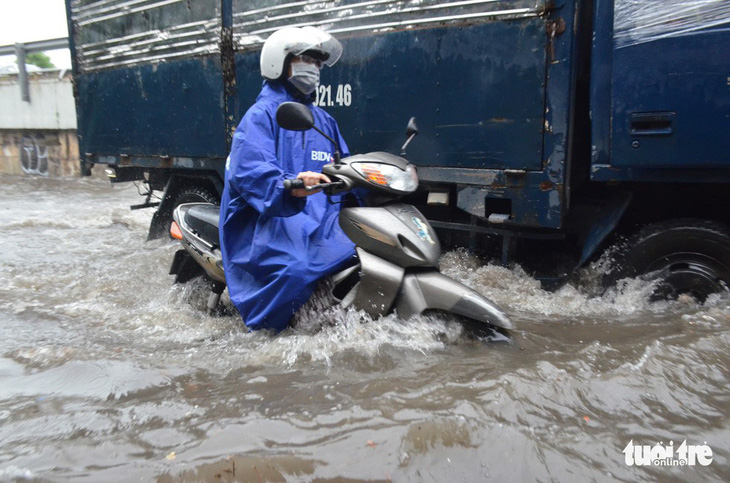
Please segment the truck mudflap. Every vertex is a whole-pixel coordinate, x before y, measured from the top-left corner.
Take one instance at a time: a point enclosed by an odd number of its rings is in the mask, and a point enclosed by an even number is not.
[[[506,314],[492,302],[480,294],[468,287],[438,272],[429,271],[427,272],[406,274],[401,287],[401,293],[396,306],[396,311],[401,317],[406,318],[420,314],[427,310],[440,310],[452,313],[500,328],[513,330],[514,326]]]

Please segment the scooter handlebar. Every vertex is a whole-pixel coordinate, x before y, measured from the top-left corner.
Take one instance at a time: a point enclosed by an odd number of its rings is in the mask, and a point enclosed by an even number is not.
[[[286,179],[283,181],[283,185],[286,190],[300,189],[305,187],[304,182],[302,179]]]
[[[286,179],[283,183],[284,188],[287,190],[301,189],[303,188],[309,191],[331,188],[338,189],[349,189],[347,183],[343,181],[337,180],[331,182],[327,182],[314,185],[310,186],[305,186],[303,179]]]

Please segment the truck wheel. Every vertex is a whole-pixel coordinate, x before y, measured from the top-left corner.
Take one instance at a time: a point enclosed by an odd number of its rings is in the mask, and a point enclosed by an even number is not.
[[[211,191],[205,188],[197,186],[184,188],[176,195],[172,211],[178,206],[185,203],[204,202],[218,205],[219,203],[218,196]]]
[[[676,298],[679,294],[690,294],[702,302],[711,294],[727,290],[730,285],[730,230],[722,224],[710,221],[693,219],[679,219],[647,225],[628,241],[625,248],[619,251],[613,272],[607,275],[606,283],[611,285],[623,278],[645,275],[649,280],[660,280],[652,299]]]
[[[172,214],[179,205],[187,203],[209,203],[219,205],[219,201],[217,195],[205,188],[199,186],[183,187],[175,197],[171,209],[165,219],[165,223],[166,229],[169,235],[170,226],[173,220]]]
[[[181,204],[197,202],[203,202],[219,205],[219,199],[216,193],[207,188],[199,186],[183,186],[174,196],[171,203],[166,199],[155,213],[152,220],[148,237],[149,240],[166,236],[170,236],[169,231],[173,219],[172,216],[174,209]]]

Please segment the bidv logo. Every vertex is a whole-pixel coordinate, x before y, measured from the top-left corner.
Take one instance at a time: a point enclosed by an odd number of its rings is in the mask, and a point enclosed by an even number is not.
[[[312,151],[311,153],[311,157],[312,161],[329,162],[333,159],[331,153],[322,151]]]
[[[622,452],[625,454],[625,463],[630,466],[693,466],[699,463],[701,466],[707,466],[711,464],[713,460],[712,450],[706,443],[702,445],[687,445],[686,440],[675,450],[673,442],[665,446],[661,442],[653,446],[647,445],[635,445],[632,439]]]

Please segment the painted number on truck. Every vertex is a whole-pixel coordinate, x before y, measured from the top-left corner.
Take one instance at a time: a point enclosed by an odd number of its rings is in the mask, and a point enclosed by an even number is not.
[[[350,84],[340,84],[335,86],[329,85],[318,85],[316,89],[316,95],[315,104],[321,107],[330,107],[334,106],[345,107],[350,106],[352,102],[352,90]]]

